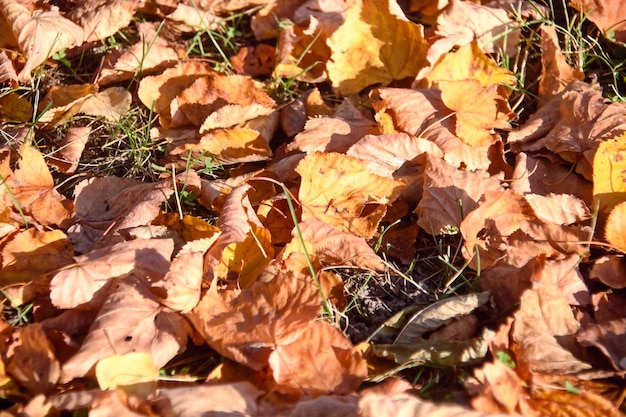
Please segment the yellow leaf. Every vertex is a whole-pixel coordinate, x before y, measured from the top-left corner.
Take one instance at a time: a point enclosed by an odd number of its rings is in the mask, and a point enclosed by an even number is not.
[[[347,12],[345,21],[333,34],[327,42],[332,51],[331,60],[327,64],[328,75],[334,87],[344,94],[353,94],[370,85],[380,83],[388,83],[392,81],[416,76],[419,70],[427,65],[426,56],[428,46],[423,37],[423,27],[408,20],[395,1],[360,0],[356,2]]]
[[[143,352],[131,352],[124,355],[115,355],[101,360],[97,363],[95,368],[97,381],[102,390],[113,389],[126,386],[149,382],[153,382],[157,380],[159,376],[159,368],[155,365],[151,354]]]
[[[600,142],[593,160],[593,193],[595,204],[599,203],[599,207],[602,212],[606,213],[610,212],[612,208],[626,200],[626,133],[621,136],[610,140]]]
[[[456,136],[469,145],[474,146],[488,146],[498,140],[500,136],[495,133],[494,129],[501,129],[506,130],[511,129],[508,120],[514,116],[511,112],[504,113],[500,111],[503,107],[504,99],[497,90],[497,86],[491,85],[485,88],[476,80],[469,79],[461,81],[445,81],[438,84],[442,92],[441,97],[444,104],[450,109],[455,111],[456,125]]]
[[[484,54],[475,42],[463,46],[456,51],[445,54],[433,67],[431,71],[420,82],[416,87],[423,88],[433,88],[439,81],[457,81],[473,79],[479,81],[482,86],[486,87],[492,84],[500,84],[513,86],[517,83],[514,75],[509,71],[498,66],[495,61]]]
[[[609,214],[605,228],[605,239],[612,245],[626,253],[626,202],[622,202],[615,207]]]
[[[317,218],[341,230],[366,238],[371,238],[375,232],[379,222],[386,212],[386,206],[398,197],[405,184],[403,181],[399,181],[373,174],[367,170],[364,162],[356,158],[336,153],[322,153],[316,152],[308,155],[298,164],[296,171],[303,177],[299,192],[299,198],[302,205],[302,220]]]

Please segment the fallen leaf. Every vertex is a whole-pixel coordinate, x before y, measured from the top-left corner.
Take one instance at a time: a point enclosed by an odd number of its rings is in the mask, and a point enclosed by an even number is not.
[[[26,99],[15,92],[13,92],[0,97],[0,121],[5,122],[27,122],[32,118],[33,108],[32,104]]]
[[[547,285],[536,289],[528,289],[522,294],[519,309],[514,315],[513,328],[511,334],[512,348],[516,353],[517,361],[524,364],[532,372],[563,375],[576,373],[591,368],[591,365],[582,361],[576,357],[576,343],[575,336],[581,324],[576,320],[560,289],[555,285]]]
[[[608,39],[619,42],[623,44],[626,42],[626,24],[623,17],[626,12],[625,6],[621,1],[603,0],[569,0],[569,5],[577,9],[591,21],[596,24]]]
[[[103,390],[115,389],[119,387],[124,387],[138,384],[155,383],[159,376],[159,368],[155,366],[152,356],[148,353],[144,352],[130,352],[125,354],[118,354],[99,360],[95,367],[96,378],[98,382],[99,387]]]
[[[14,347],[14,351],[7,366],[7,371],[17,380],[33,394],[48,394],[53,390],[61,375],[61,367],[59,361],[56,357],[53,346],[43,330],[40,324],[32,323],[20,330],[19,337],[21,343]]]
[[[354,94],[371,85],[379,83],[386,84],[392,81],[416,76],[419,70],[426,65],[427,44],[424,38],[422,26],[409,21],[395,1],[386,0],[382,6],[373,0],[357,0],[347,11],[345,21],[330,37],[327,42],[332,52],[330,58],[326,65],[328,76],[334,88],[345,95]]]
[[[58,51],[82,44],[85,35],[82,28],[60,14],[58,8],[54,7],[47,11],[40,10],[32,11],[15,0],[1,0],[0,5],[0,11],[5,17],[11,26],[12,33],[17,40],[20,50],[27,56],[27,60],[18,76],[18,81],[26,83],[31,80],[31,72]]]
[[[542,71],[539,83],[539,88],[540,102],[545,102],[563,90],[573,81],[583,81],[585,76],[583,72],[576,69],[570,66],[560,48],[555,26],[549,25],[542,25],[540,32],[542,40],[541,45],[542,52],[541,56],[542,64]]]
[[[626,263],[623,256],[615,255],[607,255],[609,256],[604,256],[596,260],[593,265],[590,272],[590,278],[597,280],[612,288],[620,289],[622,288],[626,288]]]
[[[126,229],[146,224],[155,218],[160,211],[161,204],[173,194],[173,183],[171,179],[155,183],[144,183],[130,179],[110,177],[94,178],[83,181],[76,186],[75,191],[76,216],[77,224],[68,230],[69,237],[75,244],[75,249],[81,253],[85,253],[92,249],[100,246],[104,247],[124,240],[119,233]]]
[[[256,415],[258,411],[256,403],[257,398],[263,395],[263,392],[256,388],[250,382],[239,382],[231,384],[202,385],[172,388],[164,388],[159,391],[156,398],[150,400],[154,409],[159,415],[174,415],[182,417],[192,417],[204,414],[210,409],[214,413],[229,415]]]
[[[457,45],[465,45],[474,42],[486,53],[503,53],[509,56],[513,56],[517,53],[520,40],[520,31],[519,24],[509,17],[507,10],[499,5],[493,4],[494,8],[489,4],[478,4],[470,2],[457,0],[450,0],[437,16],[434,34],[441,37],[454,39]]]
[[[127,26],[131,22],[136,10],[143,6],[144,1],[120,0],[106,1],[99,0],[90,2],[90,7],[70,7],[68,18],[75,22],[79,22],[81,26],[85,29],[85,42],[98,41],[114,34],[119,30]],[[76,6],[80,6],[79,2]]]
[[[415,81],[413,88],[438,88],[439,83],[447,81],[455,81],[474,80],[478,81],[482,87],[486,88],[492,85],[515,86],[517,83],[515,76],[509,71],[501,67],[491,58],[486,55],[480,48],[477,42],[469,42],[463,45],[453,52],[449,52],[445,54],[435,63],[430,71],[424,76]],[[458,7],[467,4],[467,7],[482,7],[472,3],[460,2],[455,0],[449,4]]]
[[[554,155],[569,163],[574,164],[577,171],[588,180],[593,180],[593,159],[599,144],[604,140],[616,137],[626,132],[626,107],[620,103],[608,103],[602,96],[600,86],[574,81],[567,88],[547,102],[523,125],[509,134],[507,140],[513,151],[538,152]]]
[[[160,368],[185,347],[190,330],[184,319],[178,315],[164,311],[150,290],[148,283],[143,279],[131,275],[116,282],[115,286],[109,295],[78,352],[63,364],[61,382],[64,383],[76,378],[85,376],[99,360],[116,355],[122,355],[132,352],[141,352],[151,354],[156,367]]]
[[[582,327],[578,330],[576,340],[584,346],[593,346],[597,348],[609,359],[612,366],[617,370],[622,370],[626,369],[626,351],[624,343],[623,344],[626,330],[626,319],[622,315],[623,304],[626,300],[621,294],[617,293],[613,294],[607,293],[599,301],[592,319],[588,314],[581,321]]]
[[[385,269],[385,265],[381,258],[374,252],[365,239],[346,232],[338,230],[316,218],[311,218],[299,223],[301,238],[294,229],[291,242],[287,244],[281,255],[282,259],[287,259],[291,253],[303,253],[302,245],[304,241],[310,256],[324,266],[343,266],[348,265],[360,268],[381,271]]]
[[[283,392],[319,394],[327,393],[340,394],[348,394],[354,392],[360,385],[367,375],[367,364],[360,353],[350,342],[342,332],[331,324],[326,322],[315,321],[309,324],[301,335],[292,342],[287,344],[279,344],[269,355],[268,362],[277,385],[278,390]]]
[[[336,108],[333,116],[312,118],[307,121],[302,132],[298,133],[287,147],[288,152],[298,150],[308,153],[317,151],[324,152],[344,152],[360,139],[366,135],[379,133],[378,125],[373,121],[367,118],[352,105],[348,100],[344,100],[337,110]]]
[[[598,148],[593,157],[593,191],[594,205],[598,205],[601,216],[605,216],[626,199],[626,177],[623,172],[626,170],[626,161],[623,156],[626,156],[626,133],[621,136],[604,141],[598,144]]]
[[[76,257],[74,265],[63,270],[55,275],[50,284],[50,299],[57,308],[64,309],[70,309],[91,301],[95,294],[106,285],[112,283],[114,278],[123,277],[133,272],[140,275],[144,278],[156,280],[162,278],[169,267],[169,262],[173,249],[173,242],[169,239],[138,239],[91,251],[84,255]]]
[[[31,215],[39,222],[44,225],[51,225],[55,224],[66,228],[72,221],[74,206],[72,202],[60,194],[54,187],[54,181],[42,155],[38,150],[28,145],[20,147],[20,157],[19,167],[7,182],[21,209],[26,213]]]
[[[240,48],[236,55],[232,56],[230,60],[233,67],[236,72],[241,75],[247,75],[252,77],[265,76],[271,75],[276,64],[276,47],[262,43],[254,46],[247,46]]]
[[[302,179],[299,192],[299,199],[302,206],[302,220],[317,218],[343,231],[367,238],[372,237],[386,211],[386,205],[391,203],[399,194],[404,184],[403,182],[379,176],[366,171],[363,162],[355,158],[336,153],[311,153],[301,160],[296,169]]]
[[[287,345],[300,338],[320,312],[322,302],[319,292],[312,279],[302,274],[287,271],[266,282],[258,281],[238,294],[218,294],[212,289],[205,294],[198,305],[187,316],[192,323],[211,347],[224,356],[249,367],[254,370],[259,370],[268,365],[270,354],[281,345]]]
[[[44,278],[73,262],[73,248],[66,235],[61,230],[53,230],[39,233],[34,227],[15,234],[12,239],[5,243],[2,248],[1,278],[0,282],[2,286],[22,282],[43,281],[48,282]]]
[[[59,144],[58,152],[48,158],[49,163],[57,167],[62,173],[74,173],[77,169],[83,151],[89,139],[92,129],[88,126],[78,127],[70,128],[67,133],[62,139]]]
[[[500,180],[497,176],[490,176],[487,172],[481,171],[468,172],[457,169],[437,157],[427,157],[424,172],[424,193],[415,211],[418,216],[418,225],[424,230],[432,235],[447,234],[456,234],[466,214],[471,212],[478,206],[477,202],[485,192],[501,189]]]

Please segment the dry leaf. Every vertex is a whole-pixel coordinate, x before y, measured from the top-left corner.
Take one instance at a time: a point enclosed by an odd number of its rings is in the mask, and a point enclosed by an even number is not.
[[[74,173],[78,167],[79,162],[83,151],[89,139],[92,129],[88,126],[76,127],[70,128],[59,144],[58,152],[48,158],[51,164],[57,167],[62,173]]]
[[[419,70],[426,65],[427,44],[423,35],[423,27],[408,20],[396,2],[392,0],[385,0],[382,5],[374,0],[358,0],[347,11],[345,21],[331,36],[327,42],[332,52],[330,59],[326,65],[329,79],[337,90],[346,95],[357,93],[367,86],[380,83],[386,84],[392,81],[416,76]]]
[[[623,44],[626,42],[626,24],[624,21],[624,16],[626,13],[626,5],[620,1],[616,0],[569,0],[569,5],[577,9],[600,28],[608,39],[617,41]]]
[[[75,264],[71,267],[65,269],[55,275],[50,284],[50,299],[57,308],[70,309],[91,301],[93,296],[104,286],[112,283],[114,278],[123,277],[133,272],[147,279],[161,279],[169,267],[169,260],[174,247],[171,239],[138,239],[95,250],[75,258]]]
[[[58,8],[54,7],[47,11],[37,10],[33,12],[15,0],[1,0],[0,5],[0,11],[4,16],[11,26],[12,33],[17,40],[20,49],[27,57],[27,61],[18,75],[18,81],[27,83],[31,78],[31,72],[58,51],[82,44],[84,37],[83,29],[59,14]]]
[[[480,197],[487,191],[499,190],[501,187],[499,178],[480,171],[471,172],[458,170],[440,159],[435,157],[427,157],[424,173],[425,177],[424,184],[424,194],[415,211],[418,216],[418,225],[427,232],[434,235],[443,234],[455,234],[466,214],[474,210]]]
[[[308,154],[298,165],[295,171],[300,174],[302,181],[299,192],[299,199],[302,206],[302,220],[317,218],[343,231],[367,238],[371,238],[386,211],[386,206],[396,199],[403,187],[403,182],[379,176],[366,171],[363,162],[355,158],[335,153],[316,153]]]
[[[583,72],[571,67],[567,62],[560,48],[555,26],[550,25],[542,25],[540,31],[542,39],[541,45],[542,49],[541,59],[542,61],[542,72],[539,83],[539,88],[540,102],[546,101],[562,91],[569,84],[574,81],[583,81],[585,76]]]
[[[20,168],[16,170],[7,182],[22,210],[26,213],[31,215],[39,222],[44,225],[57,225],[66,227],[71,223],[74,207],[73,203],[58,192],[54,187],[54,181],[42,155],[38,150],[28,145],[24,145],[20,150],[21,158],[19,164]]]
[[[105,302],[82,345],[78,352],[63,364],[61,381],[65,382],[86,375],[99,360],[116,355],[122,355],[132,352],[144,352],[152,355],[155,365],[160,368],[185,347],[190,330],[182,317],[173,313],[165,312],[151,292],[146,281],[131,275],[117,282]]]
[[[72,263],[73,248],[66,235],[61,230],[55,230],[40,232],[33,228],[14,234],[12,239],[5,243],[2,249],[2,263],[0,285],[14,284],[20,282],[25,283],[35,281],[39,281],[60,269]]]
[[[126,354],[118,354],[99,360],[95,368],[95,372],[99,387],[103,390],[115,389],[121,387],[152,382],[156,382],[159,376],[159,368],[155,366],[152,356],[148,353],[144,352],[130,352]]]

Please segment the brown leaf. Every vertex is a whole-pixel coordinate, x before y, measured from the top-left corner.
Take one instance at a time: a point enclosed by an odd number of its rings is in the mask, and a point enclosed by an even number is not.
[[[18,46],[28,59],[18,76],[18,80],[27,83],[31,78],[31,72],[55,53],[65,48],[69,48],[82,44],[84,37],[83,29],[61,15],[56,7],[52,7],[49,11],[32,11],[15,0],[1,0],[0,5],[0,11],[5,17],[11,26],[14,37],[18,40]]]
[[[620,289],[622,288],[626,288],[626,261],[623,256],[617,255],[608,255],[600,258],[595,261],[590,272],[590,278],[597,280],[612,288]]]
[[[84,180],[75,187],[75,195],[77,224],[68,231],[77,251],[84,253],[96,247],[104,247],[112,243],[117,243],[123,240],[119,233],[125,229],[138,226],[143,226],[155,218],[159,212],[162,202],[166,201],[173,192],[173,184],[171,179],[155,183],[143,183],[135,180],[113,177],[104,177]]]
[[[112,282],[114,278],[123,277],[133,272],[147,279],[161,279],[169,267],[169,261],[173,248],[173,241],[169,239],[138,239],[91,251],[84,255],[75,258],[75,265],[65,269],[54,276],[50,284],[50,299],[57,308],[70,309],[90,301],[101,288]]]
[[[571,67],[567,62],[565,57],[560,48],[555,26],[549,25],[542,25],[540,32],[542,41],[541,46],[542,52],[541,56],[542,64],[542,71],[539,83],[539,93],[541,102],[545,102],[563,90],[573,81],[583,81],[585,76],[583,72]]]
[[[68,382],[75,378],[85,376],[100,359],[131,352],[143,352],[152,354],[156,367],[162,367],[186,346],[189,329],[184,319],[176,314],[165,312],[151,292],[147,281],[131,275],[118,281],[103,306],[78,352],[69,360],[63,364],[61,382]]]
[[[623,18],[626,13],[626,5],[620,1],[612,0],[570,0],[568,3],[583,14],[600,28],[608,39],[615,40],[622,43],[626,43],[626,24]]]
[[[547,285],[536,289],[528,289],[521,295],[520,309],[515,313],[511,337],[517,360],[525,364],[531,372],[538,372],[552,374],[573,374],[591,368],[591,365],[580,360],[575,356],[576,350],[575,335],[580,326],[559,288],[554,285]]]
[[[74,173],[78,167],[79,162],[83,151],[89,139],[92,129],[88,126],[76,127],[70,128],[59,144],[58,152],[48,158],[50,164],[55,165],[62,173]]]
[[[623,307],[626,299],[621,293],[607,293],[599,301],[593,318],[586,316],[582,321],[582,327],[578,332],[576,338],[583,346],[593,346],[597,348],[609,359],[612,366],[617,370],[622,370],[626,369],[626,344],[624,343],[626,332],[626,318],[623,313]]]
[[[575,164],[576,171],[589,180],[593,179],[592,172],[593,158],[600,142],[605,139],[616,137],[626,131],[626,107],[621,103],[608,103],[602,96],[600,87],[580,82],[572,82],[567,88],[547,102],[520,128],[511,132],[507,138],[514,151],[543,152],[550,151],[549,155],[554,155],[569,163]]]
[[[55,355],[53,346],[47,337],[40,324],[33,323],[23,328],[19,334],[21,343],[14,347],[14,352],[7,366],[7,371],[33,394],[50,393],[58,382],[61,375],[61,367],[59,362]]]
[[[323,266],[339,266],[348,265],[364,269],[385,270],[385,265],[382,260],[367,243],[365,239],[346,232],[340,231],[316,218],[312,218],[299,223],[302,239],[306,244],[308,253]],[[293,239],[285,248],[281,258],[286,259],[291,253],[303,253],[301,240],[294,229],[292,233]]]
[[[59,230],[40,232],[33,228],[15,234],[12,239],[4,243],[1,253],[1,274],[0,285],[14,284],[20,282],[37,281],[73,262],[73,248],[66,235]]]
[[[482,171],[467,172],[457,169],[437,157],[427,157],[424,173],[425,177],[424,184],[424,194],[415,211],[418,216],[418,225],[425,231],[434,235],[449,233],[453,234],[458,230],[465,215],[473,211],[478,206],[477,202],[486,191],[501,190],[499,177],[491,176],[486,172]]]
[[[471,44],[474,40],[485,53],[501,52],[512,57],[517,53],[520,35],[518,23],[509,18],[506,8],[480,4],[464,1],[450,0],[436,19],[435,35],[454,39],[457,45]]]
[[[206,414],[208,409],[213,415],[240,415],[252,416],[257,415],[256,399],[264,394],[248,382],[238,382],[233,384],[206,385],[161,389],[155,399],[151,400],[154,411],[163,416],[195,417]]]
[[[157,288],[162,289],[165,293],[159,302],[172,309],[184,313],[188,312],[196,306],[200,298],[203,273],[204,259],[204,254],[220,235],[216,233],[210,238],[200,239],[189,243],[182,247],[176,257],[171,263],[169,270],[163,279],[154,284],[152,288]]]
[[[348,100],[345,100],[335,111],[333,116],[312,118],[307,121],[303,131],[297,134],[294,139],[287,147],[288,151],[302,150],[307,153],[318,151],[323,152],[344,152],[360,139],[366,135],[380,133],[377,124],[373,121],[367,118],[352,105]]]
[[[443,151],[445,161],[456,167],[464,166],[469,170],[482,169],[487,170],[492,163],[488,156],[489,145],[485,146],[469,145],[455,135],[455,122],[452,117],[453,113],[443,104],[440,90],[430,89],[412,89],[387,88],[374,91],[372,99],[373,105],[379,116],[383,113],[389,112],[395,125],[400,130],[409,134],[432,141]]]
[[[398,181],[372,174],[365,170],[364,163],[355,158],[336,153],[311,153],[301,160],[296,169],[302,179],[299,192],[299,199],[302,206],[302,220],[317,218],[343,231],[367,238],[372,237],[386,211],[386,206],[397,198],[404,185],[403,181]]]
[[[91,0],[88,7],[74,7],[69,11],[68,16],[72,21],[77,22],[85,29],[86,38],[85,42],[98,41],[114,34],[119,30],[129,25],[137,9],[143,6],[144,0],[135,1],[131,0],[114,0],[110,1],[98,0]]]
[[[262,43],[254,46],[247,46],[240,48],[236,55],[232,56],[230,60],[233,67],[236,72],[241,75],[247,75],[252,77],[263,76],[269,76],[273,71],[276,64],[276,47]]]

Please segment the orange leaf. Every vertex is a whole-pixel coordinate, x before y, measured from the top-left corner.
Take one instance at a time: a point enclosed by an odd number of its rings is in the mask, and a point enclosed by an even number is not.
[[[8,181],[9,186],[12,190],[22,210],[31,215],[43,225],[63,225],[67,226],[73,213],[73,204],[54,189],[54,181],[41,153],[31,146],[25,145],[20,149],[21,159],[19,163],[20,167]]]
[[[31,228],[17,234],[3,246],[2,251],[1,286],[10,283],[37,281],[51,273],[73,262],[73,248],[67,237],[62,231],[58,230],[43,232]]]
[[[356,390],[367,375],[367,365],[360,352],[356,350],[341,331],[329,323],[317,321],[310,324],[300,336],[291,343],[277,346],[275,350],[270,354],[268,361],[279,391],[287,392],[319,394],[325,393],[348,394]]]

